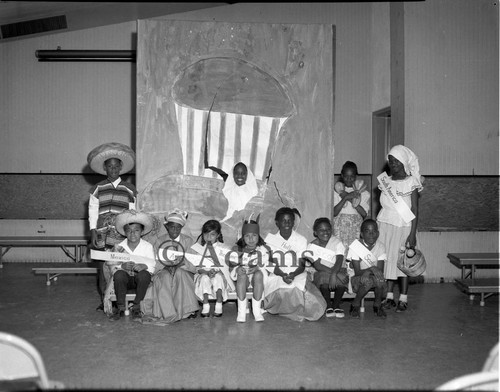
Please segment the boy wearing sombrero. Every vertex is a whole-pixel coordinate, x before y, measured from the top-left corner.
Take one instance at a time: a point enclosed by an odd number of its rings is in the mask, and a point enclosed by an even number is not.
[[[91,245],[93,249],[109,250],[117,243],[125,238],[115,230],[115,216],[125,210],[136,209],[136,198],[137,192],[135,186],[130,183],[121,180],[120,174],[126,173],[133,169],[135,162],[135,153],[131,148],[120,143],[113,142],[99,145],[89,153],[87,159],[90,168],[97,173],[105,175],[106,179],[95,185],[90,192],[88,212],[89,212],[89,224],[91,235]],[[103,310],[103,299],[106,286],[106,280],[103,269],[103,262],[99,262],[98,289],[101,299],[101,303],[97,310]]]
[[[115,226],[117,231],[127,238],[116,245],[112,250],[116,252],[127,253],[131,255],[141,256],[140,260],[136,262],[132,261],[122,263],[120,268],[115,271],[113,275],[114,287],[116,297],[117,307],[110,316],[110,321],[115,321],[120,319],[124,315],[126,308],[126,294],[129,289],[136,289],[136,296],[133,302],[132,316],[134,320],[140,320],[142,316],[140,308],[140,303],[144,298],[154,272],[156,264],[154,250],[152,244],[140,238],[151,231],[153,227],[153,219],[151,215],[133,210],[129,210],[121,213],[116,217]]]

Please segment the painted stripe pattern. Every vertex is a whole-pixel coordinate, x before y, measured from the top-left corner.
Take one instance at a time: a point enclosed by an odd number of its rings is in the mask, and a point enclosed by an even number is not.
[[[208,165],[217,167],[229,174],[234,164],[240,161],[246,164],[254,174],[256,178],[262,180],[267,176],[272,160],[275,144],[281,128],[287,117],[279,118],[219,112],[211,112],[208,127],[208,138],[204,137],[207,126],[208,110],[198,110],[183,106],[176,103],[176,115],[183,156],[183,164],[184,174],[215,178],[219,176],[211,170],[206,170],[204,166],[205,139],[208,145]]]

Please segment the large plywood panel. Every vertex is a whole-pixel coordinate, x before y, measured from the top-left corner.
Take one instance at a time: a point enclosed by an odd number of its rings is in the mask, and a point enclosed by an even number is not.
[[[225,235],[233,240],[244,216],[260,212],[264,232],[275,231],[274,212],[283,205],[298,207],[303,216],[298,230],[310,237],[312,223],[318,216],[330,216],[333,151],[332,129],[333,111],[333,29],[331,25],[233,23],[147,20],[138,23],[137,96],[137,181],[140,207],[159,216],[174,207],[184,208],[191,213],[188,230],[197,234],[206,219],[223,219],[228,204],[221,191],[224,181],[209,170],[204,170],[203,160],[206,146],[210,154],[233,148],[233,162],[228,158],[214,160],[226,169],[240,159],[256,172],[260,193],[241,214],[237,214],[224,225]],[[253,148],[265,133],[265,124],[277,128],[255,152]],[[211,137],[223,129],[225,137],[218,139],[217,150]],[[248,143],[238,143],[245,138]]]

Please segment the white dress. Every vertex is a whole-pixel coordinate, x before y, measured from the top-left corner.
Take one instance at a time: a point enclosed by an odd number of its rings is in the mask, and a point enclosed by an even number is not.
[[[205,274],[196,273],[194,277],[195,293],[199,300],[203,301],[204,294],[208,294],[208,299],[216,299],[216,292],[221,289],[223,301],[227,301],[228,297],[228,282],[222,269],[226,269],[227,275],[229,275],[229,270],[223,258],[218,257],[221,267],[214,267],[208,249],[204,256],[208,262],[212,266],[204,269],[212,269],[218,271],[213,278]],[[219,256],[228,250],[221,244],[217,242],[213,246],[216,253]]]
[[[319,290],[310,280],[306,271],[296,276],[290,284],[285,283],[282,278],[269,271],[270,270],[274,271],[274,266],[268,269],[269,275],[264,286],[264,308],[271,314],[278,314],[296,321],[301,321],[305,320],[314,321],[322,317],[326,309],[326,303]],[[275,259],[279,258],[281,271],[288,273],[294,270],[298,267],[298,260],[307,248],[307,239],[294,231],[287,242],[279,233],[275,234],[281,239],[290,244],[294,244],[293,249],[294,255],[291,253],[278,253],[279,249],[271,247]]]
[[[382,191],[380,198],[380,203],[382,207],[377,217],[380,234],[378,240],[382,242],[385,246],[387,254],[387,260],[385,264],[384,271],[385,278],[391,280],[407,276],[397,268],[397,262],[400,248],[405,246],[405,243],[411,231],[411,222],[406,222],[400,215],[395,208],[389,197]],[[411,196],[414,190],[421,188],[421,184],[411,175],[402,180],[389,180],[389,184],[410,208],[412,207]]]

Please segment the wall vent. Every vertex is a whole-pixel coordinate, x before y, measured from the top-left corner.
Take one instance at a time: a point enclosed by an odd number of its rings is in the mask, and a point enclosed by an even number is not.
[[[11,38],[28,35],[52,31],[56,30],[67,29],[67,23],[65,14],[60,16],[56,16],[14,23],[6,24],[0,26],[1,35],[3,39]]]

